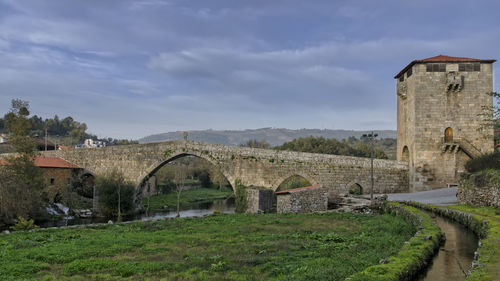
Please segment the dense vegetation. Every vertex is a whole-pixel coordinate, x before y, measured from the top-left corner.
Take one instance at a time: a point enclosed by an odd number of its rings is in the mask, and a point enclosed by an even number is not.
[[[132,213],[135,208],[134,204],[135,190],[135,186],[125,180],[122,174],[115,170],[106,175],[97,177],[96,180],[96,188],[98,192],[99,204],[99,210],[102,215],[109,216],[116,216],[118,220],[121,220],[123,214]]]
[[[499,151],[495,151],[495,152],[481,156],[477,158],[471,159],[470,160],[466,162],[465,167],[468,172],[471,173],[477,172],[482,170],[493,169],[500,170],[500,153]]]
[[[35,146],[34,140],[27,135],[30,128],[28,117],[30,115],[28,102],[20,100],[13,100],[11,110],[6,116],[8,116],[7,121],[5,125],[11,134],[12,145],[18,154],[16,157],[12,157],[2,161],[0,165],[0,224],[12,224],[16,219],[27,218],[35,218],[41,211],[42,203],[45,198],[43,191],[45,187],[45,183],[41,169],[34,164]]]
[[[462,177],[463,186],[467,188],[484,187],[496,187],[500,188],[500,152],[496,151],[492,153],[484,155],[480,157],[472,159],[466,162],[465,167],[468,173],[465,173]]]
[[[160,280],[342,280],[354,273],[377,263],[381,259],[397,253],[404,243],[416,230],[401,218],[388,215],[370,215],[329,213],[318,214],[280,215],[276,214],[256,215],[226,215],[201,218],[189,218],[143,223],[120,224],[81,229],[43,230],[30,233],[23,232],[0,236],[0,280],[32,279],[55,280],[65,279],[78,280]]]
[[[137,141],[108,138],[100,139],[96,136],[87,132],[87,125],[84,123],[76,121],[70,116],[61,119],[57,114],[52,118],[44,118],[34,115],[26,119],[26,124],[29,129],[27,134],[31,136],[37,136],[44,137],[46,133],[52,141],[59,144],[70,145],[81,143],[86,139],[90,139],[106,141],[110,145],[116,145],[133,144],[138,143]],[[9,125],[15,117],[10,111],[2,118],[0,118],[0,133],[9,133]]]
[[[341,141],[334,139],[328,139],[321,137],[315,137],[311,136],[306,138],[300,138],[287,142],[280,146],[276,147],[276,149],[281,150],[295,151],[315,153],[319,153],[351,156],[364,157],[370,157],[371,149],[369,143],[352,137],[348,139]],[[387,159],[388,157],[380,148],[374,148],[374,158]]]

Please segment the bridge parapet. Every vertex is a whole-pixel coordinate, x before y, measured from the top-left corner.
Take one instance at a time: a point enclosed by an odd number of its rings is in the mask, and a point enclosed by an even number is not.
[[[190,141],[170,141],[168,142],[154,143],[61,151],[49,151],[44,154],[60,157],[83,168],[96,175],[101,175],[116,169],[124,174],[127,180],[133,182],[139,186],[144,179],[168,162],[186,155],[193,155],[205,159],[218,167],[232,185],[238,180],[244,185],[251,186],[262,186],[276,190],[283,181],[292,176],[297,175],[304,177],[312,184],[321,184],[332,192],[341,193],[347,192],[351,184],[358,183],[366,192],[369,186],[370,174],[370,159],[357,157],[284,151],[231,146]],[[374,159],[375,187],[375,192],[399,192],[408,191],[408,166],[406,162],[399,161]]]

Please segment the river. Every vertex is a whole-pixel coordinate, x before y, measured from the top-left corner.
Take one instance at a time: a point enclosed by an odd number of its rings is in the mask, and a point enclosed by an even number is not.
[[[199,217],[217,212],[221,213],[230,214],[235,212],[235,206],[234,197],[229,199],[218,199],[211,202],[199,203],[192,204],[180,210],[180,217]],[[111,218],[77,218],[69,217],[69,218],[56,221],[49,221],[38,223],[41,228],[65,226],[98,223],[107,223]],[[122,221],[135,221],[176,217],[177,214],[175,210],[168,210],[166,211],[158,212],[151,214],[142,214],[131,216],[127,216],[122,219]]]

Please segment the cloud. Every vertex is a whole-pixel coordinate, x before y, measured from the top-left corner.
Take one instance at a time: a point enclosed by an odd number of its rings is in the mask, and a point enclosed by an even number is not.
[[[395,129],[396,116],[395,80],[391,78],[412,60],[443,54],[484,58],[497,58],[500,32],[495,16],[499,4],[470,2],[459,5],[432,2],[434,9],[429,9],[430,1],[411,2],[391,1],[385,5],[372,1],[316,1],[312,4],[301,0],[254,1],[206,0],[183,1],[179,0],[103,1],[28,0],[24,1],[0,0],[0,111],[6,112],[10,99],[19,97],[31,101],[33,111],[45,116],[72,115],[78,120],[87,123],[91,131],[103,136],[138,138],[147,134],[173,130],[206,129],[240,129],[272,126],[294,128]],[[464,15],[457,21],[456,14]]]

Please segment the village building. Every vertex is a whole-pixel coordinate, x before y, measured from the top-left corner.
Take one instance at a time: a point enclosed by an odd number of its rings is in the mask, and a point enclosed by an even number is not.
[[[408,162],[409,166],[409,179],[410,191],[419,191],[452,186],[456,186],[460,175],[464,170],[465,162],[480,155],[492,152],[494,148],[493,129],[488,129],[482,133],[477,131],[483,122],[484,107],[491,107],[493,103],[492,96],[487,94],[493,91],[493,64],[496,60],[455,57],[440,55],[435,57],[413,61],[409,64],[394,77],[397,81],[397,159]]]

